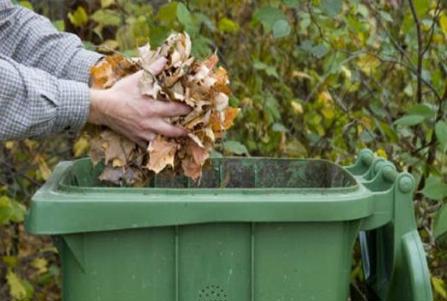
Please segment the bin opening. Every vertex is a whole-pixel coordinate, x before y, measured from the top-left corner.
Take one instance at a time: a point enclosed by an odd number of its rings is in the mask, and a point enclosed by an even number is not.
[[[352,175],[340,166],[328,161],[318,160],[283,159],[261,158],[231,158],[212,158],[203,168],[203,175],[199,182],[195,182],[188,178],[169,169],[151,177],[148,188],[345,188],[358,185]],[[111,187],[112,185],[99,181],[98,178],[104,167],[101,163],[94,167],[89,159],[82,159],[75,162],[69,173],[63,178],[60,184],[65,188],[76,187]]]

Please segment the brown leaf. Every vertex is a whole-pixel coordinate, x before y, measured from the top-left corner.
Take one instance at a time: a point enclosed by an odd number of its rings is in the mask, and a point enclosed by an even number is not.
[[[193,116],[193,118],[189,118],[189,119],[186,123],[186,120],[183,124],[184,128],[191,130],[195,128],[195,127],[199,125],[208,124],[210,119],[211,111],[207,111],[203,113],[202,112],[194,111],[192,112],[195,114],[189,113],[191,114],[186,117]]]
[[[193,140],[187,146],[187,152],[191,155],[194,160],[194,162],[201,165],[202,166],[209,157],[209,152],[203,147],[198,144]]]
[[[227,107],[224,112],[215,112],[211,115],[210,122],[212,130],[216,133],[216,132],[220,132],[226,130],[227,130],[231,127],[232,127],[235,119],[238,115],[240,111],[240,109],[239,108]]]
[[[133,185],[137,184],[141,186],[143,182],[143,175],[141,171],[135,168],[114,167],[107,165],[104,170],[99,177],[100,181],[111,183],[117,185],[121,185],[125,184],[129,185]]]
[[[214,72],[213,76],[216,80],[216,82],[213,87],[213,91],[217,92],[216,93],[220,92],[229,95],[231,92],[229,85],[228,73],[227,72],[224,68],[220,67]]]
[[[105,161],[106,165],[107,163],[112,162],[113,167],[121,167],[128,163],[128,161],[135,146],[135,144],[122,136],[115,133],[109,130],[106,130],[101,133],[102,144],[104,149]]]
[[[94,137],[90,142],[90,150],[89,154],[91,158],[93,165],[95,166],[101,161],[105,159],[105,155],[104,150],[102,145],[103,141],[100,137]]]
[[[153,99],[157,99],[158,97],[159,92],[161,91],[161,87],[158,83],[155,77],[152,73],[148,72],[144,72],[139,82],[139,89],[141,94],[144,95],[152,97]]]
[[[205,162],[208,158],[209,154],[208,150],[196,143],[194,138],[194,140],[189,140],[186,146],[186,152],[188,156],[182,161],[182,167],[185,175],[195,180],[200,179],[202,172],[202,167]]]
[[[204,135],[203,141],[204,140],[206,140],[207,143],[205,144],[209,144],[214,143],[216,138],[214,133],[211,128],[207,127],[202,130]]]
[[[159,56],[159,55],[156,51],[152,51],[149,44],[146,44],[146,45],[139,48],[138,49],[140,55],[142,68],[146,70],[150,70],[152,64],[154,64],[157,60]]]
[[[198,136],[194,134],[190,133],[189,132],[188,137],[192,138],[190,139],[195,142],[195,144],[201,148],[204,148],[204,146],[202,142]],[[192,155],[192,152],[191,153]]]
[[[225,111],[225,115],[224,119],[223,128],[225,130],[227,130],[233,126],[234,122],[234,121],[239,114],[240,112],[240,108],[228,107]]]
[[[122,179],[124,175],[124,169],[122,168],[115,168],[111,166],[106,166],[103,171],[99,177],[99,180],[115,184],[115,185],[119,185],[122,183]]]
[[[181,83],[180,82],[176,82],[172,87],[168,89],[168,94],[171,98],[171,99],[179,101],[184,101],[186,97],[185,93],[186,93],[185,89]]]
[[[177,143],[168,140],[162,136],[158,135],[149,145],[148,149],[149,155],[149,161],[146,167],[150,170],[155,171],[153,172],[158,173],[162,170],[167,166],[174,167],[174,160],[178,145]]]
[[[135,72],[139,69],[137,65],[130,60],[119,54],[114,54],[116,55],[108,56],[103,59],[97,64],[91,68],[91,84],[92,88],[105,89],[110,87],[117,81],[121,78],[127,75]]]
[[[228,107],[229,103],[229,98],[226,94],[222,93],[218,93],[214,99],[214,104],[215,110],[219,112],[223,111]]]
[[[217,64],[219,60],[217,55],[216,54],[212,54],[212,55],[202,62],[208,69],[213,69]]]
[[[199,179],[201,177],[202,171],[202,166],[199,164],[195,163],[193,159],[189,157],[186,157],[182,162],[182,168],[186,176],[189,177],[195,181]]]

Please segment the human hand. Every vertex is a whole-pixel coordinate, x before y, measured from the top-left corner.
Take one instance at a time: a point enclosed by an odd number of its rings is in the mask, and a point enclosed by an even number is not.
[[[139,81],[142,76],[143,71],[139,71],[118,81],[111,88],[103,90],[91,89],[91,100],[90,111],[88,122],[98,125],[104,125],[138,143],[142,145],[154,139],[155,135],[159,134],[170,137],[177,137],[187,135],[187,131],[181,128],[171,125],[165,118],[173,117],[189,113],[191,109],[186,105],[172,102],[166,102],[153,99],[147,96],[142,95],[139,90]],[[167,61],[163,58],[154,63],[150,68],[153,74],[158,74],[163,68]]]

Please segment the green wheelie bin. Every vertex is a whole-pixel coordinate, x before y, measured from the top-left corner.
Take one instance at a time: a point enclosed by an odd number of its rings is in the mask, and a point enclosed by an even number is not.
[[[417,231],[413,212],[412,195],[416,184],[409,173],[398,173],[391,163],[375,157],[370,150],[363,150],[353,166],[344,167],[322,160],[255,158],[211,158],[198,184],[168,171],[153,177],[147,188],[110,187],[99,182],[97,178],[103,168],[100,164],[94,167],[88,159],[60,163],[47,183],[34,195],[26,220],[26,228],[32,234],[53,236],[61,258],[63,279],[63,301],[299,301],[348,301],[353,248],[358,236],[362,249],[362,261],[371,300],[408,301],[432,301],[429,273],[422,244]]]

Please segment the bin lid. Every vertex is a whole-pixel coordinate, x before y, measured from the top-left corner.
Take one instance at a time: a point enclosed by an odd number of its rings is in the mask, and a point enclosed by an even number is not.
[[[187,224],[218,222],[294,222],[343,221],[360,219],[371,215],[373,210],[371,203],[373,195],[346,170],[339,165],[323,160],[252,158],[214,158],[204,167],[202,179],[196,183],[185,177],[168,170],[152,177],[148,188],[115,187],[101,183],[97,178],[104,168],[99,163],[95,168],[87,158],[69,162],[61,162],[55,169],[49,180],[33,197],[26,221],[27,231],[36,234],[59,234]]]

